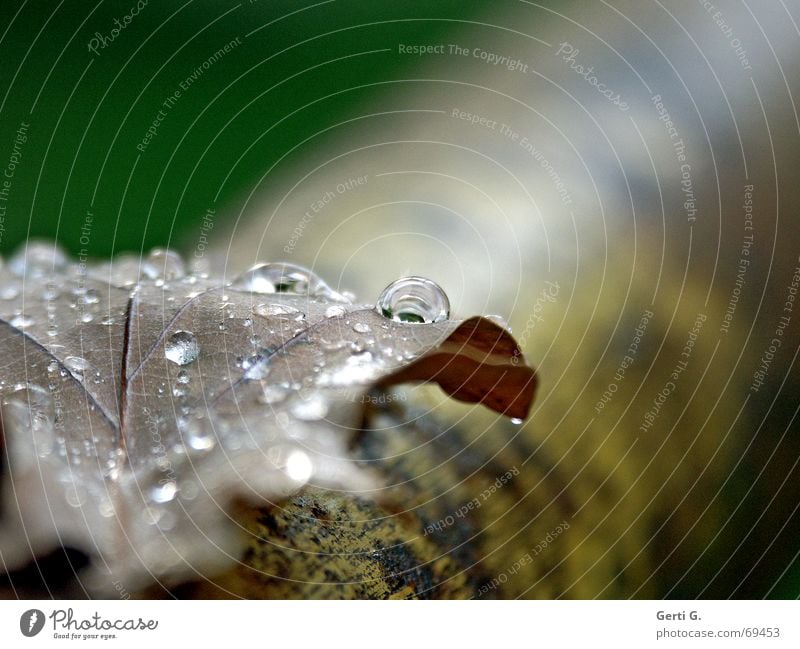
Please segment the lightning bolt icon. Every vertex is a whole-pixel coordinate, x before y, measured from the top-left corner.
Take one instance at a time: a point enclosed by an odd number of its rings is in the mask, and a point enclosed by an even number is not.
[[[29,633],[33,628],[37,621],[38,617],[37,612],[33,611],[30,616],[29,623]]]

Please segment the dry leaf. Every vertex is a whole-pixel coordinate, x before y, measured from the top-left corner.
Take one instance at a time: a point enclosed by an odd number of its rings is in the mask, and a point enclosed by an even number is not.
[[[526,417],[536,385],[532,369],[518,362],[520,351],[507,331],[488,319],[474,318],[461,322],[446,319],[446,299],[431,282],[402,294],[399,304],[412,309],[431,308],[431,322],[398,322],[370,305],[353,304],[305,269],[279,264],[262,265],[227,285],[220,279],[186,272],[178,254],[157,250],[144,260],[122,258],[99,266],[73,263],[50,244],[30,244],[0,271],[0,380],[4,461],[0,552],[6,571],[59,545],[80,549],[93,559],[93,587],[102,592],[121,580],[129,590],[160,576],[192,575],[217,569],[237,556],[239,535],[225,512],[234,497],[264,503],[278,501],[307,484],[368,494],[382,485],[348,456],[348,443],[362,423],[366,391],[406,381],[435,381],[456,398],[484,404],[511,417]]]

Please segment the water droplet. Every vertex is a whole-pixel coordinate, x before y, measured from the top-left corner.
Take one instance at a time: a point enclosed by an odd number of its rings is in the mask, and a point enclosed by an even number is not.
[[[352,327],[355,332],[365,334],[371,332],[371,328],[368,324],[360,322],[356,322]]]
[[[65,499],[70,506],[76,508],[81,507],[86,498],[87,494],[85,490],[77,485],[69,485],[65,492]]]
[[[340,317],[344,316],[346,313],[346,309],[342,306],[338,305],[334,305],[327,308],[325,312],[325,317],[329,318]]]
[[[172,280],[182,278],[185,274],[185,268],[184,261],[178,253],[169,249],[155,248],[149,254],[142,264],[142,274],[146,277],[153,280]]]
[[[257,354],[253,354],[246,358],[241,359],[241,361],[236,363],[244,370],[248,370],[258,363],[263,360],[263,356]]]
[[[439,322],[449,318],[449,301],[443,289],[431,280],[420,277],[407,277],[396,280],[386,287],[379,297],[376,308],[382,315],[395,321],[414,323],[426,323]]]
[[[0,298],[7,300],[12,300],[19,296],[20,291],[18,286],[14,284],[9,284],[0,288]]]
[[[92,322],[93,318],[93,314],[92,314],[88,312],[83,312],[79,320],[83,323],[88,323]]]
[[[242,361],[241,366],[245,371],[243,377],[248,380],[261,380],[267,377],[270,371],[269,360],[261,354],[255,354]]]
[[[150,498],[153,502],[160,503],[166,503],[172,501],[175,497],[177,493],[177,484],[173,481],[166,481],[154,487],[150,491]]]
[[[235,289],[263,294],[282,293],[298,295],[308,295],[314,297],[322,297],[337,301],[348,302],[347,298],[334,291],[319,277],[311,271],[301,266],[289,263],[282,262],[259,264],[238,276],[230,286]]]
[[[83,375],[90,367],[89,361],[82,357],[76,356],[67,356],[64,360],[64,366],[77,378],[82,379]]]
[[[86,305],[99,303],[100,299],[100,295],[99,291],[93,288],[88,288],[81,296],[79,299],[79,302]]]
[[[180,370],[177,375],[176,379],[178,383],[183,384],[189,384],[190,380],[189,374],[184,370]]]
[[[203,418],[194,418],[186,422],[183,432],[185,443],[192,449],[199,451],[206,451],[211,449],[216,445],[217,441],[216,435],[210,420]]]
[[[105,518],[109,518],[115,515],[116,511],[113,503],[110,498],[103,498],[98,505],[98,510],[101,516]]]
[[[54,401],[49,391],[45,388],[33,383],[21,383],[16,385],[11,393],[3,400],[5,408],[3,414],[8,428],[28,429],[32,435],[34,447],[38,455],[42,457],[49,455],[53,448],[51,435],[53,431],[56,414]]]
[[[328,404],[324,397],[318,394],[312,394],[306,398],[300,397],[293,402],[290,409],[292,415],[298,419],[308,421],[314,421],[322,419],[328,414]]]
[[[288,396],[288,391],[286,388],[279,385],[267,385],[263,387],[262,395],[259,395],[258,401],[263,404],[269,405],[283,401]]]
[[[42,292],[42,300],[50,302],[57,299],[61,294],[59,289],[53,283],[48,283]],[[48,305],[49,307],[53,305]]]
[[[30,326],[34,324],[35,322],[34,318],[23,313],[18,313],[10,320],[10,324],[14,327],[21,329]]]
[[[114,324],[115,324],[115,319],[110,315],[106,315],[100,320],[100,324],[104,325],[105,326],[110,326]]]
[[[511,418],[511,423],[515,425],[519,425],[523,424],[523,419],[519,418]]]
[[[47,371],[51,373],[55,373],[59,368],[59,363],[55,360],[48,362],[47,369]]]
[[[305,319],[305,314],[297,308],[287,305],[274,303],[272,304],[258,304],[253,308],[253,312],[257,315],[264,317],[277,317],[290,320],[299,321]]]
[[[199,490],[197,485],[194,481],[186,480],[180,483],[179,488],[181,495],[181,500],[193,500],[198,494]]]
[[[8,267],[12,273],[21,276],[27,274],[35,277],[39,277],[63,269],[67,263],[67,258],[63,250],[55,242],[30,241],[21,245],[9,260]]]
[[[165,346],[165,355],[167,359],[178,365],[186,365],[196,360],[199,354],[199,345],[194,334],[190,331],[179,330],[171,335],[168,339]]]
[[[310,478],[313,472],[313,465],[307,453],[300,450],[293,450],[289,455],[286,461],[286,472],[291,480],[301,483],[306,483]]]

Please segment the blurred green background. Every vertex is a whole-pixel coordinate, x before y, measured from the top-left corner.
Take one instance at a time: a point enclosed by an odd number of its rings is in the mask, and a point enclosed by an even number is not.
[[[178,245],[206,210],[226,206],[256,184],[268,168],[274,174],[313,147],[324,146],[328,128],[355,115],[366,96],[379,91],[372,84],[402,75],[417,63],[385,51],[400,40],[436,41],[455,25],[485,10],[489,2],[405,2],[401,3],[262,1],[237,3],[202,0],[186,2],[150,2],[135,15],[130,13],[136,2],[4,2],[0,8],[0,24],[5,31],[0,47],[0,86],[3,90],[0,155],[9,153],[20,123],[30,123],[21,163],[16,169],[0,249],[7,252],[29,237],[57,238],[68,250],[79,253],[81,230],[88,209],[95,215],[88,252],[97,258],[122,251],[138,252],[155,246]],[[131,19],[112,41],[87,48],[97,32],[107,39],[127,15]],[[161,109],[164,115],[145,151],[136,150]],[[203,70],[202,64],[238,37],[241,43]],[[170,108],[162,104],[188,81],[188,87]],[[202,71],[193,82],[189,79],[199,66]]]

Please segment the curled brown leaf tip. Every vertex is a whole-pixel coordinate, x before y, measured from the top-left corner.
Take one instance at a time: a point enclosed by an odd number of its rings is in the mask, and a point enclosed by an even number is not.
[[[378,387],[383,388],[406,382],[420,381],[437,383],[446,393],[456,399],[471,403],[481,403],[495,411],[509,417],[523,419],[527,417],[535,395],[537,379],[534,369],[527,365],[515,340],[508,331],[487,318],[474,317],[464,321],[439,345],[415,361],[381,380]]]

